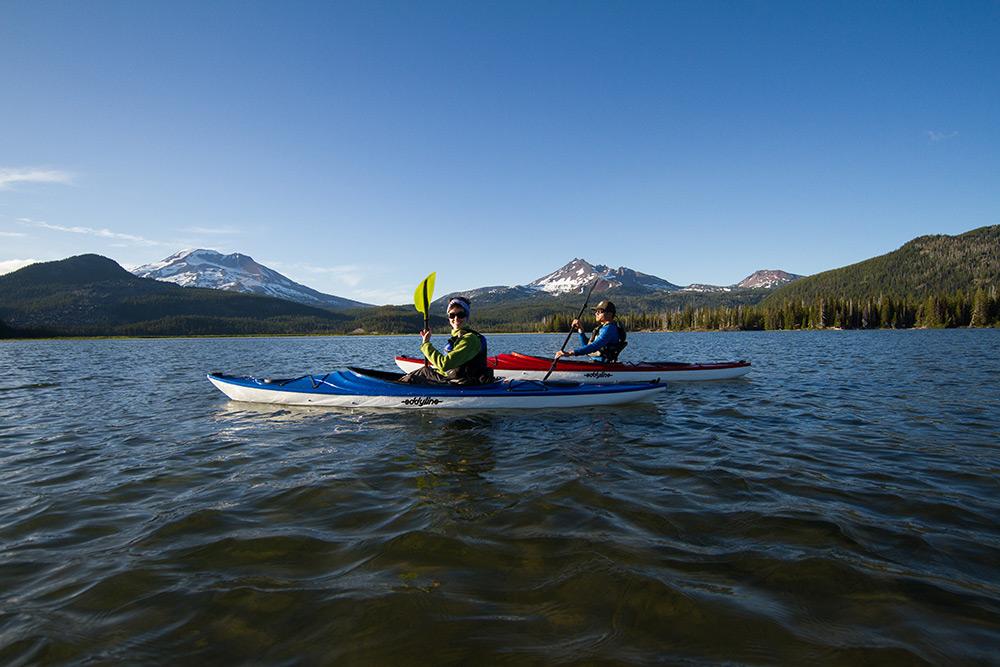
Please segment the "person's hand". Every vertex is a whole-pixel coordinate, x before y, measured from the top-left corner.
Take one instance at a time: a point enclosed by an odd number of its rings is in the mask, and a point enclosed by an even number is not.
[[[579,319],[574,319],[571,324],[571,327],[575,330],[579,332],[582,332],[582,328]]]
[[[420,335],[422,339],[422,343],[429,343],[431,336],[431,331],[428,329],[424,330],[421,330]]]
[[[573,356],[571,352],[560,350],[561,351],[557,351],[555,355],[555,359],[558,359],[564,356]]]

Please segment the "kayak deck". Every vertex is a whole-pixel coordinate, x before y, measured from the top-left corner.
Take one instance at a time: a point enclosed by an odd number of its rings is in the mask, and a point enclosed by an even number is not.
[[[696,363],[666,361],[629,363],[625,362],[604,363],[586,360],[562,358],[558,361],[549,379],[600,383],[628,381],[695,381],[733,379],[747,374],[751,369],[751,363],[744,360],[724,362]],[[514,352],[497,355],[487,358],[487,364],[498,377],[510,379],[542,379],[552,367],[553,359]],[[396,362],[401,369],[408,372],[424,364],[422,359],[398,355]]]
[[[352,407],[419,408],[464,408],[468,409],[581,407],[618,404],[651,399],[664,390],[664,385],[656,383],[604,384],[587,384],[576,382],[541,382],[533,380],[498,381],[490,384],[470,386],[441,384],[420,385],[397,382],[402,374],[351,368],[320,375],[307,375],[286,379],[259,378],[213,373],[208,375],[209,381],[232,400],[275,404]]]

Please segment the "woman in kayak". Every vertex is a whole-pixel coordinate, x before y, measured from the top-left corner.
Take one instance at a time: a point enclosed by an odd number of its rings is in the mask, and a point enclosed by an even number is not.
[[[443,353],[437,350],[430,341],[431,333],[429,329],[420,331],[422,342],[421,351],[430,365],[411,372],[401,378],[402,382],[419,383],[443,383],[467,385],[487,384],[494,381],[493,371],[487,365],[487,343],[483,335],[468,327],[470,311],[470,300],[463,296],[458,296],[449,300],[447,312],[452,331]]]
[[[580,336],[583,346],[570,351],[559,350],[554,357],[558,359],[564,356],[575,356],[592,355],[599,362],[614,362],[627,344],[625,329],[615,321],[616,313],[616,307],[611,301],[603,300],[595,306],[594,313],[598,326],[593,331],[589,342],[578,319],[574,319],[571,326],[577,330]]]

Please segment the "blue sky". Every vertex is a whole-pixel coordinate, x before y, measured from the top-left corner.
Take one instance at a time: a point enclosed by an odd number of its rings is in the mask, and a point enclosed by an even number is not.
[[[653,274],[676,283],[732,284],[761,267],[810,274],[880,255],[921,234],[953,234],[1000,222],[1000,2],[291,2],[59,2],[6,0],[0,26],[0,270],[92,251],[131,266],[159,260],[187,246],[242,252],[318,290],[375,303],[405,303],[426,273],[438,271],[438,292],[529,282],[576,257]]]

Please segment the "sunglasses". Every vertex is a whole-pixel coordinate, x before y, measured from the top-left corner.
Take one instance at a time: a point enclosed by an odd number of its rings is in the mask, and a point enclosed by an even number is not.
[[[594,312],[595,314],[599,313],[603,313],[606,311],[603,309],[595,309]]]
[[[448,315],[449,319],[464,319],[468,316],[463,312],[449,312]]]

